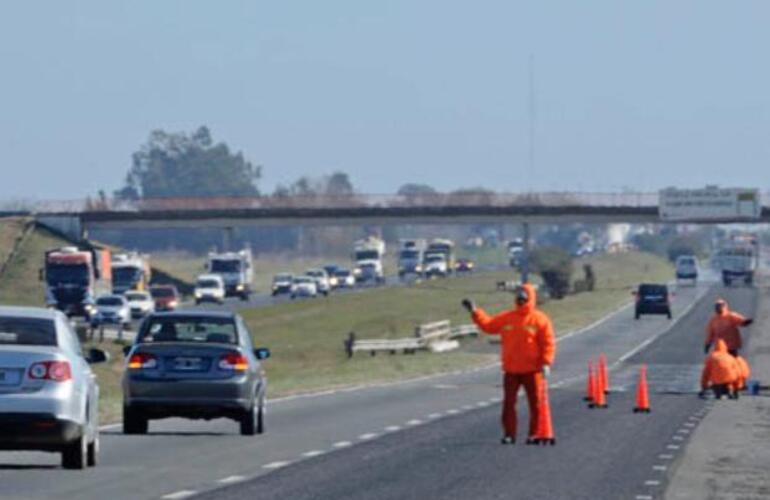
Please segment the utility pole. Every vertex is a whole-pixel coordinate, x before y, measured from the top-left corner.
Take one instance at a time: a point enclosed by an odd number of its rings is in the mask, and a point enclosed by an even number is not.
[[[533,175],[535,163],[535,89],[534,72],[534,55],[530,54],[528,63],[529,85],[529,158],[528,167],[529,165],[529,175]],[[523,222],[523,246],[521,268],[521,283],[527,283],[529,279],[530,245],[530,228],[528,222]]]

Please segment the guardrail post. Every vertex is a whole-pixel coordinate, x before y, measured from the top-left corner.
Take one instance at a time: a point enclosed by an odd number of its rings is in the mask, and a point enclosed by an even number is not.
[[[353,346],[355,342],[356,336],[354,332],[350,332],[348,338],[343,342],[346,352],[348,359],[352,358],[354,353]]]

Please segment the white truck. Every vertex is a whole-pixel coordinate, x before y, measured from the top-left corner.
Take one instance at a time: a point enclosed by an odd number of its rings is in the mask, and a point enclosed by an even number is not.
[[[357,283],[361,284],[369,282],[376,284],[384,283],[385,279],[383,265],[383,260],[386,250],[386,246],[384,240],[376,236],[370,236],[364,239],[358,240],[354,243],[354,248],[352,257],[354,262],[354,274]]]
[[[713,259],[715,268],[721,273],[723,284],[728,287],[735,281],[742,281],[747,285],[752,285],[754,280],[754,273],[756,269],[756,258],[753,246],[738,244],[730,244],[719,249],[717,253]]]
[[[205,268],[208,273],[220,275],[225,285],[226,296],[236,296],[245,301],[249,299],[252,289],[253,273],[252,254],[250,249],[247,248],[237,252],[225,252],[221,253],[213,252],[209,253]]]
[[[426,239],[402,239],[399,243],[398,267],[399,277],[402,279],[410,275],[423,276],[423,259],[424,251],[427,245]]]
[[[151,278],[151,269],[148,255],[137,253],[139,252],[130,252],[128,253],[118,253],[112,255],[112,290],[114,294],[123,294],[128,291],[145,291],[149,289],[149,285]]]

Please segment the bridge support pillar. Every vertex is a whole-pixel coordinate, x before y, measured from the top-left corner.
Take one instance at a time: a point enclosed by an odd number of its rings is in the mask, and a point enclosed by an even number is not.
[[[523,246],[521,266],[521,283],[529,283],[530,248],[530,228],[528,222],[523,222]]]

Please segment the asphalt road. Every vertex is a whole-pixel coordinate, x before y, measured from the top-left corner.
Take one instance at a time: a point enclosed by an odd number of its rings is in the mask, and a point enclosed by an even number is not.
[[[101,499],[183,498],[211,490],[209,498],[251,497],[256,498],[431,498],[510,497],[510,491],[529,491],[535,499],[550,487],[555,499],[563,491],[576,492],[571,498],[611,491],[623,492],[641,488],[652,463],[685,419],[705,405],[692,395],[654,395],[652,415],[632,415],[630,394],[623,392],[637,361],[650,362],[651,385],[656,391],[677,392],[693,390],[692,369],[701,359],[702,330],[709,308],[705,305],[698,307],[634,358],[633,352],[668,328],[671,323],[663,317],[647,317],[635,322],[628,307],[593,328],[560,341],[551,394],[558,444],[555,448],[502,447],[498,444],[500,377],[497,366],[394,384],[354,389],[269,402],[267,434],[255,437],[240,437],[236,423],[225,420],[207,422],[172,419],[151,422],[148,436],[123,436],[116,427],[104,430],[102,437],[102,462],[98,468],[80,472],[63,471],[57,455],[38,453],[0,453],[0,496],[15,499],[62,498]],[[604,350],[611,364],[632,356],[611,374],[614,390],[608,410],[586,410],[581,400],[586,361]],[[681,289],[675,300],[675,316],[679,316],[706,289]],[[749,309],[752,292],[738,289],[727,292],[739,309]],[[673,384],[668,363],[661,372],[653,362],[666,361],[673,355],[683,379]],[[648,360],[643,356],[659,351],[664,352]],[[558,483],[548,479],[552,473],[560,476]],[[670,343],[672,347],[660,349],[662,343]]]

